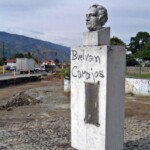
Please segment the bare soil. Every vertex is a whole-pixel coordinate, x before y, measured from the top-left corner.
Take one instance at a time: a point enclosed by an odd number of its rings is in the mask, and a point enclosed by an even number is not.
[[[4,88],[0,89],[0,106],[4,106],[5,109],[0,110],[0,149],[11,150],[25,150],[29,149],[52,150],[72,150],[70,143],[70,93],[65,93],[63,90],[63,80],[59,76],[55,75],[52,77],[47,77],[42,81],[35,82],[18,85],[11,86]],[[134,118],[139,120],[144,121],[150,120],[150,97],[126,96],[125,105],[125,118]],[[22,99],[24,100],[23,104],[15,103]]]
[[[128,117],[132,117],[142,120],[150,120],[150,97],[138,96],[126,96],[125,107],[125,116]]]

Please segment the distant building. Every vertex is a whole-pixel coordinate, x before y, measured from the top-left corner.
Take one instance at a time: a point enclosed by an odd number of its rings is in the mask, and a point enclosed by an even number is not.
[[[5,61],[6,66],[15,67],[16,67],[16,59],[9,59]]]
[[[55,65],[54,61],[52,60],[47,60],[49,61],[45,61],[41,64],[44,65]]]

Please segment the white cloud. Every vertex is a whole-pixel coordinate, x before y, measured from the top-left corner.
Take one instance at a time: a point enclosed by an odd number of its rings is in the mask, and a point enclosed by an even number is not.
[[[71,46],[78,45],[82,43],[82,32],[87,31],[85,24],[85,14],[87,10],[92,4],[97,3],[105,6],[108,10],[109,16],[109,20],[106,26],[112,27],[112,35],[117,36],[126,42],[130,41],[130,37],[135,35],[139,31],[143,30],[144,31],[150,32],[150,27],[149,29],[150,23],[149,18],[150,11],[149,7],[150,1],[148,0],[139,1],[135,0],[129,1],[130,0],[123,1],[125,0],[114,0],[113,2],[109,0],[101,0],[101,2],[98,0],[84,0],[80,1],[74,0],[49,0],[51,1],[45,0],[12,0],[14,1],[6,0],[0,0],[0,29],[4,31],[28,36],[49,41],[56,43],[60,43],[64,45]]]

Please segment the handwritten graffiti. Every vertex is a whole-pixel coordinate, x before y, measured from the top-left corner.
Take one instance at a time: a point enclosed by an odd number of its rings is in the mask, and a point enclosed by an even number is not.
[[[131,92],[135,94],[147,94],[145,95],[150,94],[150,80],[142,79],[135,79],[127,78],[126,81],[126,90],[127,94],[129,92]]]
[[[93,69],[92,67],[90,71],[85,70],[81,70],[77,67],[79,66],[73,66],[71,72],[72,72],[72,76],[76,78],[80,78],[78,79],[85,78],[87,80],[92,78],[95,83],[95,79],[101,77],[99,78],[104,78],[104,74],[103,71],[93,71]]]
[[[97,79],[104,78],[104,74],[103,70],[100,69],[101,60],[100,53],[96,53],[98,54],[91,52],[93,51],[87,52],[89,51],[84,50],[84,48],[78,51],[76,50],[72,50],[71,57],[72,62],[75,62],[72,64],[74,64],[71,69],[71,74],[73,78],[88,80],[93,80],[94,84],[95,83]],[[81,63],[81,67],[80,65]]]
[[[79,52],[75,50],[72,50],[72,60],[76,60],[81,61],[91,62],[100,63],[100,57],[96,55],[86,54],[85,55],[84,49],[81,54],[77,53]]]

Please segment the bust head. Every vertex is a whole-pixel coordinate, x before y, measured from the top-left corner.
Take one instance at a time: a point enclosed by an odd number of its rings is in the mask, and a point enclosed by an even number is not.
[[[91,31],[95,31],[101,29],[104,25],[108,19],[107,9],[104,7],[100,5],[95,4],[91,6],[88,10],[86,14],[86,24],[87,28]]]

